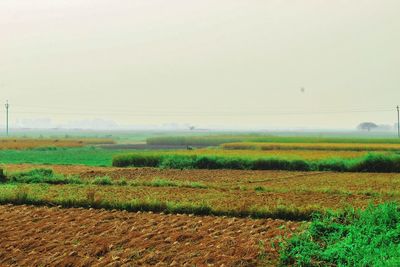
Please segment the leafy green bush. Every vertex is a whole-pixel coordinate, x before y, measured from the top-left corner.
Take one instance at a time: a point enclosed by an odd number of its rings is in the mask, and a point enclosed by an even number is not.
[[[388,203],[377,206],[371,206],[364,211],[351,209],[341,215],[329,214],[315,217],[307,229],[300,233],[293,236],[284,243],[281,244],[282,248],[280,257],[281,265],[286,266],[290,265],[301,266],[400,266],[400,210],[397,204],[393,203]]]

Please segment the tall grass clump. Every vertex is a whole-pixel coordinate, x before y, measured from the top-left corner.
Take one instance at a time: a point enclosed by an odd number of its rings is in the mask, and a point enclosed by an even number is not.
[[[101,177],[95,177],[92,181],[91,183],[95,185],[113,185],[113,183],[112,179],[108,176],[103,176]]]
[[[242,157],[218,156],[196,155],[190,155],[158,154],[134,153],[136,154],[125,154],[114,157],[113,162],[113,166],[124,167],[128,166],[143,167],[155,167],[177,169],[227,169],[250,170],[278,170],[301,171],[326,171],[349,172],[400,172],[400,155],[391,154],[368,154],[362,157],[353,159],[336,158],[320,160],[290,159],[269,157],[254,158]]]
[[[347,210],[344,214],[336,215],[331,213],[318,216],[314,218],[308,228],[304,231],[293,236],[282,244],[280,259],[282,266],[384,266],[400,266],[400,210],[398,204],[394,203],[387,203],[376,206],[369,206],[365,211],[357,210]]]
[[[12,173],[7,176],[7,181],[11,182],[20,183],[38,183],[59,184],[81,184],[83,183],[79,178],[75,177],[67,177],[63,175],[59,174],[55,174],[52,169],[40,168],[36,168],[38,169],[33,169],[29,171],[19,172]]]
[[[353,164],[350,168],[352,171],[363,172],[400,172],[400,155],[393,155],[373,154],[369,154],[360,160]]]
[[[145,167],[158,167],[161,163],[161,159],[159,155],[148,155],[144,156],[139,154],[130,154],[129,156],[127,155],[117,155],[113,157],[113,166],[120,167],[130,166]]]

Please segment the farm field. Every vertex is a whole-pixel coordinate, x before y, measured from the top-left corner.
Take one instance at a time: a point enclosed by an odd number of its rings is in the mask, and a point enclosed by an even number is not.
[[[68,166],[60,165],[13,164],[8,164],[3,167],[8,172],[27,171],[38,168],[49,168],[53,169],[55,173],[78,176],[84,179],[90,179],[107,176],[114,180],[126,179],[126,181],[137,181],[146,182],[156,179],[161,179],[182,182],[188,181],[201,183],[209,187],[220,188],[232,188],[247,187],[251,190],[258,186],[262,186],[269,191],[332,191],[352,193],[366,193],[377,194],[381,193],[394,194],[400,191],[400,173],[349,173],[327,172],[305,172],[277,171],[227,170],[184,170],[149,168],[128,168],[106,167],[95,167],[79,165]]]
[[[348,206],[363,208],[367,207],[370,203],[381,203],[389,201],[395,201],[399,200],[400,174],[345,173],[321,172],[252,171],[230,170],[179,170],[147,168],[95,168],[79,166],[75,167],[54,166],[55,172],[73,175],[83,180],[79,185],[75,180],[61,184],[21,182],[1,185],[1,196],[5,202],[14,200],[20,193],[27,194],[27,200],[33,203],[49,202],[58,205],[70,206],[91,205],[93,201],[100,205],[111,206],[123,209],[127,204],[129,209],[138,209],[130,206],[133,200],[137,202],[139,206],[147,206],[155,203],[160,206],[171,204],[194,209],[204,208],[206,214],[223,214],[235,216],[274,217],[284,219],[307,219],[314,211],[337,210],[342,210]],[[29,165],[8,165],[5,169],[11,177],[13,170],[30,170],[35,166]],[[100,178],[109,178],[103,183],[93,182]],[[92,191],[92,199],[87,198]],[[168,208],[160,207],[161,211]]]
[[[343,216],[351,210],[368,210],[373,205],[385,205],[400,201],[400,185],[399,158],[391,143],[386,150],[371,151],[358,143],[329,143],[290,143],[290,149],[282,149],[273,142],[267,151],[260,148],[232,150],[220,146],[189,150],[151,150],[104,149],[86,143],[79,147],[48,147],[0,150],[0,166],[5,176],[0,178],[0,249],[0,264],[24,266],[30,261],[38,265],[116,265],[203,266],[209,264],[216,266],[274,266],[282,264],[301,262],[293,253],[298,248],[285,245],[298,238],[315,223],[315,216]],[[124,167],[112,166],[121,154],[135,159]],[[32,225],[34,230],[23,233],[24,225]],[[384,146],[378,142],[367,145],[374,148]],[[13,236],[19,236],[25,240],[20,245]],[[158,160],[168,162],[150,168]],[[252,167],[254,162],[262,165],[259,170]],[[62,228],[65,234],[55,238]],[[176,252],[182,250],[182,256],[176,256]],[[24,256],[28,250],[33,251],[29,256]],[[319,146],[324,149],[315,149],[314,145]],[[43,257],[36,257],[41,252]]]
[[[312,144],[325,143],[332,144],[330,143],[347,144],[400,144],[400,140],[395,138],[383,138],[379,136],[375,138],[367,137],[359,137],[359,132],[357,135],[348,137],[346,136],[329,136],[325,137],[311,136],[284,136],[274,135],[252,134],[246,134],[238,135],[233,133],[228,135],[227,134],[192,136],[173,136],[151,137],[146,139],[147,144],[158,145],[194,145],[192,146],[200,145],[217,146],[226,143],[246,142],[269,143],[301,143]],[[284,135],[288,135],[288,133],[284,133]]]
[[[235,150],[314,150],[337,151],[400,151],[400,144],[379,144],[357,143],[267,143],[245,142],[240,142],[236,143],[225,143],[220,146],[224,149]]]
[[[281,220],[256,220],[231,218],[199,217],[184,215],[170,215],[99,210],[50,208],[44,207],[20,206],[5,205],[0,207],[0,265],[37,266],[49,265],[54,266],[88,266],[113,264],[109,266],[127,265],[186,266],[204,266],[208,264],[215,264],[227,266],[253,266],[260,262],[260,255],[268,255],[262,258],[264,264],[272,265],[278,261],[278,251],[270,244],[278,243],[279,237],[294,231],[300,224]],[[260,249],[259,243],[264,240],[272,240],[266,243]]]
[[[8,149],[13,150],[31,149],[38,148],[73,147],[82,147],[88,145],[108,144],[112,144],[115,142],[111,139],[86,138],[76,139],[43,139],[21,138],[0,138],[0,150]]]
[[[155,153],[169,155],[167,154],[182,155],[196,155],[215,156],[238,157],[256,158],[265,157],[275,157],[289,159],[297,158],[302,159],[309,159],[313,160],[317,159],[338,158],[355,158],[363,156],[368,153],[365,151],[331,151],[309,150],[270,150],[266,151],[260,150],[233,150],[213,149],[208,149],[185,150],[165,151],[155,151]]]
[[[192,156],[190,155],[212,156],[237,157],[254,159],[261,158],[303,159],[314,160],[334,158],[352,159],[364,156],[369,152],[362,151],[329,151],[307,150],[273,150],[267,151],[245,150],[224,150],[215,148],[211,149],[181,150],[175,150],[167,151],[161,150],[149,151],[118,149],[105,149],[94,147],[59,147],[61,148],[48,149],[44,148],[40,149],[19,150],[15,149],[0,150],[0,164],[17,163],[52,164],[67,164],[71,165],[78,164],[92,166],[112,166],[113,157],[120,154],[133,153],[139,153],[143,155],[177,155]],[[389,152],[380,152],[383,153],[391,153]]]

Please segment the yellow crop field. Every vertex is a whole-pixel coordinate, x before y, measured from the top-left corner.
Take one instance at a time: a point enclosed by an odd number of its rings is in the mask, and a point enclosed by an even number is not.
[[[173,151],[157,152],[162,154],[187,155],[194,155],[221,156],[244,157],[256,158],[263,157],[275,157],[291,159],[297,158],[314,160],[332,158],[355,158],[363,156],[367,154],[367,151],[350,151],[310,150],[235,150],[213,149],[199,149],[195,150],[177,150]]]
[[[16,150],[25,149],[35,148],[52,147],[81,147],[86,145],[107,144],[111,144],[115,142],[111,139],[101,139],[91,138],[85,139],[87,138],[81,139],[31,139],[17,138],[13,139],[9,138],[0,139],[0,149],[18,149]]]
[[[220,145],[222,148],[228,150],[321,150],[344,151],[400,151],[400,144],[375,144],[367,143],[369,144],[355,143],[273,143],[239,142],[234,143],[228,143]]]

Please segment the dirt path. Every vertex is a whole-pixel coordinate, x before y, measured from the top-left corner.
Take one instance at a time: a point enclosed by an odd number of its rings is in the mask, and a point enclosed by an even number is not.
[[[287,234],[295,230],[299,224],[280,220],[257,220],[206,216],[202,217],[186,215],[169,215],[145,213],[133,213],[116,211],[73,209],[5,205],[0,207],[0,265],[11,266],[165,266],[256,266],[260,263],[259,258],[261,252],[266,252],[263,256],[270,266],[275,264],[279,255],[271,244],[276,243],[280,236]],[[264,242],[264,250],[260,249],[260,240]]]

